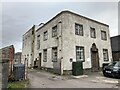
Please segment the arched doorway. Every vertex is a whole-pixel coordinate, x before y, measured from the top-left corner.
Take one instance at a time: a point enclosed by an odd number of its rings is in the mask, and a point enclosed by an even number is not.
[[[99,57],[98,50],[95,43],[92,44],[91,53],[91,58],[92,70],[93,72],[98,71],[99,71]]]

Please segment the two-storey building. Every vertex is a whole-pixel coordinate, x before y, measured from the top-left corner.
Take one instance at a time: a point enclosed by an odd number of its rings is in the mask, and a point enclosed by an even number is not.
[[[109,32],[109,26],[103,23],[97,21],[80,15],[69,11],[62,11],[42,26],[35,31],[35,36],[34,47],[34,59],[32,60],[34,64],[32,64],[32,66],[37,65],[39,68],[44,67],[48,69],[53,69],[54,72],[62,74],[65,72],[63,71],[71,71],[72,69],[72,62],[81,61],[83,62],[83,68],[85,69],[89,69],[93,71],[97,71],[101,68],[103,64],[111,62],[112,58],[111,49],[110,37]],[[24,40],[23,43],[25,43]]]

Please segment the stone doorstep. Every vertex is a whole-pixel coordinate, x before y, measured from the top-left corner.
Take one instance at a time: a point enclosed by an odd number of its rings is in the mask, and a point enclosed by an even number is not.
[[[71,77],[78,79],[79,78],[88,78],[88,75],[84,75],[74,76],[72,75]]]

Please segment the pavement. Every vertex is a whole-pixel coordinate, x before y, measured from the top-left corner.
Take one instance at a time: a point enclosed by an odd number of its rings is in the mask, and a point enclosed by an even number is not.
[[[28,74],[29,80],[30,80],[30,84],[28,88],[118,88],[118,79],[108,78],[103,76],[101,72],[98,72],[87,75],[76,76],[68,75],[70,76],[66,75],[61,75],[63,76],[56,75],[52,73],[40,70],[36,70],[32,69],[34,70],[30,70]]]

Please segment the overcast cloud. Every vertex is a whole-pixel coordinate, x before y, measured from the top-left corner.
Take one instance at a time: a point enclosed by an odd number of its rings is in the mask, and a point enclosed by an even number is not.
[[[58,2],[48,2],[50,3],[44,2],[35,2],[30,3],[26,2],[20,3],[15,3],[11,2],[13,3],[3,3],[2,12],[2,38],[2,47],[12,44],[15,46],[16,50],[16,52],[21,51],[22,47],[22,35],[28,30],[33,26],[31,25],[37,24],[37,25],[41,23],[42,22],[44,23],[49,20],[58,13],[62,11],[63,10],[69,10],[77,13],[95,20],[108,24],[110,27],[110,36],[114,36],[118,35],[118,3],[116,2],[95,2]]]

